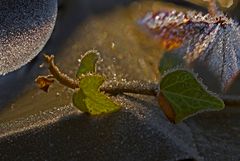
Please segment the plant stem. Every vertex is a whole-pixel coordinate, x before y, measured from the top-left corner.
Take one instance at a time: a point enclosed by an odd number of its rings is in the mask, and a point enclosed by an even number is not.
[[[155,96],[158,94],[159,88],[158,84],[145,81],[139,81],[133,80],[135,81],[121,81],[123,82],[115,81],[107,81],[100,87],[100,91],[101,91],[112,94],[127,93],[141,94],[146,95]]]
[[[71,78],[67,75],[65,73],[61,72],[57,66],[58,65],[55,65],[54,61],[54,57],[53,55],[49,56],[50,55],[44,55],[45,60],[48,64],[49,66],[48,68],[50,72],[56,80],[57,80],[62,84],[68,87],[73,89],[78,88],[79,88],[78,81]]]
[[[208,3],[208,10],[210,15],[215,16],[216,16],[218,12],[218,8],[217,5],[216,0],[206,0],[204,1],[208,1],[209,5]]]
[[[236,95],[224,95],[220,97],[220,98],[224,101],[225,105],[232,106],[237,106],[238,105],[239,107],[240,103],[240,96]]]
[[[128,93],[132,93],[139,94],[156,96],[158,92],[158,86],[157,84],[145,81],[123,81],[121,82],[113,80],[114,81],[107,81],[100,87],[100,91],[102,91],[111,94]],[[49,56],[48,55],[44,55],[45,59],[49,66],[48,68],[53,77],[57,80],[62,84],[70,88],[74,89],[79,88],[78,80],[75,80],[70,77],[64,73],[60,71],[56,64],[54,62],[54,57],[53,55]]]
[[[129,81],[119,81],[113,80],[111,81],[107,81],[100,87],[100,91],[115,95],[117,94],[124,93],[129,93],[140,94],[144,95],[157,96],[158,93],[160,89],[159,88],[159,84],[151,82],[143,81],[135,81],[137,80]],[[48,68],[53,77],[57,80],[63,85],[73,89],[79,88],[78,80],[73,79],[64,73],[60,71],[58,67],[55,65],[54,61],[54,57],[52,54],[51,56],[45,55],[45,59],[49,66]],[[220,97],[223,101],[224,101],[225,105],[232,106],[240,105],[240,96],[228,95],[224,95]]]

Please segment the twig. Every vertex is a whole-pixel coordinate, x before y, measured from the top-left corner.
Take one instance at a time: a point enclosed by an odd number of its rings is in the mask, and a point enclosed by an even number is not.
[[[208,10],[210,15],[215,16],[218,14],[218,9],[217,5],[216,0],[204,0],[207,1],[209,3],[208,6]]]
[[[238,105],[239,107],[240,103],[240,96],[236,95],[224,95],[220,97],[223,101],[224,101],[225,105],[231,106],[235,106]]]
[[[101,86],[100,91],[104,91],[104,92],[112,94],[127,93],[131,93],[149,95],[156,96],[158,91],[158,87],[157,84],[149,82],[143,81],[121,81],[123,82],[115,81],[107,81]],[[60,71],[56,64],[54,62],[54,57],[53,55],[49,56],[48,55],[44,55],[45,59],[49,66],[48,68],[53,77],[57,80],[62,84],[70,88],[74,89],[79,88],[78,80],[74,80],[64,73]]]
[[[157,96],[158,93],[160,89],[159,88],[159,84],[145,81],[124,81],[118,82],[120,81],[107,81],[100,87],[100,91],[115,95],[115,94],[126,93],[142,94],[143,95]],[[53,77],[57,80],[62,84],[68,87],[73,89],[80,88],[78,82],[78,80],[75,80],[71,78],[67,75],[60,71],[58,67],[55,65],[54,60],[54,56],[51,56],[45,55],[46,62],[47,62],[49,66],[48,68],[51,74],[51,78],[53,78]],[[224,95],[220,97],[224,102],[226,106],[233,106],[240,105],[240,96],[228,95]]]
[[[44,55],[45,60],[48,64],[49,66],[48,68],[50,72],[53,76],[56,79],[62,84],[68,87],[73,89],[78,88],[79,88],[79,86],[77,81],[71,78],[67,75],[60,71],[58,67],[55,65],[54,61],[54,57],[53,55],[49,56],[50,55]]]
[[[135,81],[121,81],[123,82],[115,81],[107,81],[101,86],[100,91],[104,91],[104,92],[112,94],[127,93],[143,94],[144,95],[156,96],[158,93],[159,89],[158,84],[144,81],[139,81],[133,80]]]

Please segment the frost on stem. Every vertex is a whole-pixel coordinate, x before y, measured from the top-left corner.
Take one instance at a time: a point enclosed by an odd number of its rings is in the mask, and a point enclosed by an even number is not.
[[[139,94],[152,96],[156,96],[158,95],[160,91],[159,84],[157,83],[146,81],[132,80],[134,81],[121,81],[111,80],[109,81],[105,81],[103,85],[100,87],[100,91],[114,95],[118,94],[129,93]],[[49,66],[48,68],[51,74],[52,75],[44,76],[38,76],[35,81],[38,85],[40,89],[44,90],[46,92],[51,84],[53,83],[55,78],[60,84],[72,89],[80,88],[79,85],[79,81],[78,79],[74,79],[70,77],[66,74],[60,71],[60,70],[54,62],[54,57],[53,55],[49,56],[44,54],[45,60]],[[240,96],[234,96],[225,95],[221,96],[221,98],[225,103],[227,105],[232,106],[239,105],[240,103]]]
[[[55,65],[54,61],[54,57],[53,55],[49,56],[48,55],[44,55],[44,57],[49,66],[48,68],[50,72],[54,77],[56,79],[62,84],[68,87],[73,89],[78,88],[79,88],[78,81],[71,78],[67,75],[59,70],[59,68]]]
[[[158,84],[150,82],[143,81],[139,81],[133,80],[135,81],[121,81],[123,82],[115,81],[108,81],[104,83],[100,90],[105,92],[108,93],[114,94],[125,93],[130,93],[141,94],[145,95],[156,96],[158,93],[159,89]]]
[[[47,62],[49,71],[50,71],[51,75],[45,76],[38,76],[35,80],[35,81],[40,89],[45,90],[43,91],[48,92],[48,89],[53,82],[54,82],[53,79],[55,79],[65,86],[66,86],[73,89],[78,88],[78,82],[75,80],[74,80],[59,70],[59,68],[55,65],[54,61],[54,57],[53,55],[49,56],[50,55],[44,55],[45,61]]]
[[[135,81],[137,80],[131,81],[117,81],[113,80],[115,81],[107,81],[100,87],[100,91],[115,95],[115,94],[126,93],[132,93],[139,94],[156,96],[158,92],[159,89],[158,84],[145,81]],[[79,81],[78,79],[74,79],[70,77],[66,74],[60,71],[60,70],[54,61],[54,56],[44,55],[45,60],[48,64],[48,68],[51,74],[51,77],[47,76],[41,76],[37,77],[35,81],[38,85],[40,89],[44,89],[44,91],[47,91],[48,87],[53,83],[52,78],[55,78],[58,82],[67,87],[73,89],[80,88],[79,85]]]

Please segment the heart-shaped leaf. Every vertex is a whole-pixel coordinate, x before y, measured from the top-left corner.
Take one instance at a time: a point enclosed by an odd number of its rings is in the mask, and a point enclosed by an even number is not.
[[[95,73],[96,71],[96,64],[99,59],[100,55],[98,51],[94,50],[89,50],[91,51],[86,52],[82,58],[80,64],[79,68],[76,75],[78,77],[80,77],[85,74],[90,73]]]
[[[162,79],[160,83],[160,92],[158,97],[159,103],[164,112],[170,121],[174,123],[177,123],[187,118],[188,117],[203,111],[215,111],[223,109],[224,105],[223,101],[216,96],[207,91],[202,85],[195,77],[192,73],[185,70],[176,70],[165,75]]]
[[[165,72],[178,67],[183,67],[184,65],[184,61],[180,55],[175,53],[168,52],[164,54],[160,61],[159,68],[160,73],[162,74],[166,73]]]
[[[99,91],[99,87],[102,85],[105,80],[103,76],[97,75],[89,75],[82,78],[81,79],[79,85],[80,89],[79,89],[74,93],[73,98],[73,104],[79,109],[84,112],[88,113],[92,115],[98,115],[106,113],[111,113],[119,110],[120,106],[115,103],[109,98],[104,94]]]
[[[147,14],[141,22],[150,32],[155,37],[161,40],[161,42],[165,48],[170,49],[177,49],[175,52],[183,56],[186,62],[189,66],[197,62],[205,65],[211,73],[217,77],[221,84],[222,91],[228,90],[230,86],[233,82],[240,72],[240,58],[239,60],[240,52],[239,46],[240,44],[240,28],[238,24],[232,19],[228,17],[221,12],[216,15],[206,14],[195,12],[186,12],[188,13],[173,11],[171,12],[165,12],[151,13]]]

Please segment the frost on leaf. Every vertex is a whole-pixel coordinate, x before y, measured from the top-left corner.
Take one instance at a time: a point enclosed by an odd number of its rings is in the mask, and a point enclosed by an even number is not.
[[[82,111],[88,113],[92,115],[97,115],[111,113],[119,110],[120,106],[115,103],[103,93],[102,94],[99,90],[100,87],[103,83],[105,81],[103,76],[97,75],[89,75],[80,79],[79,87],[81,88],[74,93],[73,98],[73,102],[74,106],[75,106]]]
[[[193,74],[187,71],[183,70],[177,70],[169,73],[165,75],[162,79],[160,83],[160,92],[158,96],[159,103],[165,114],[170,121],[174,123],[177,123],[193,115],[203,111],[215,111],[220,110],[224,108],[224,104],[222,100],[208,92],[202,85],[201,83],[197,81],[197,80]]]
[[[187,13],[172,11],[173,12],[168,12],[148,13],[142,21],[142,23],[149,32],[156,38],[160,40],[164,47],[171,50],[175,48],[175,52],[181,55],[189,66],[190,66],[197,61],[202,64],[206,65],[206,66],[214,75],[218,77],[221,83],[221,87],[223,91],[227,90],[236,76],[238,75],[240,67],[240,29],[237,23],[231,19],[222,14],[214,16],[207,14],[203,15],[202,13],[192,12],[187,12]]]
[[[80,61],[80,65],[79,67],[76,75],[78,78],[85,74],[91,73],[95,73],[96,71],[96,65],[99,60],[100,54],[98,51],[94,50],[90,50],[84,54]]]

